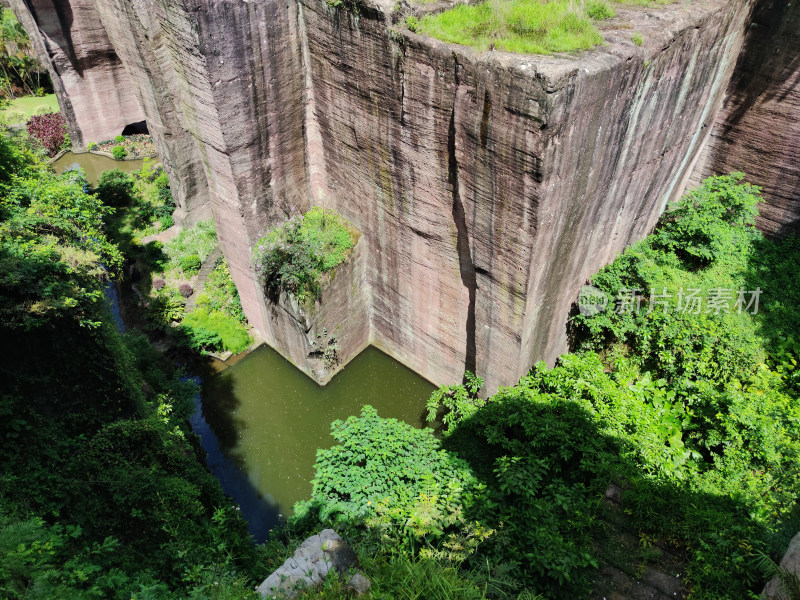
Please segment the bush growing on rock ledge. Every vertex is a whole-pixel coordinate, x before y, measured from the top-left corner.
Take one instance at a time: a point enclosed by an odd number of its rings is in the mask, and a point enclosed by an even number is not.
[[[281,290],[291,293],[300,301],[316,300],[320,293],[320,277],[345,262],[354,245],[354,240],[345,220],[336,214],[316,206],[304,215],[298,215],[275,227],[259,240],[254,251],[255,267],[260,279],[274,298]]]

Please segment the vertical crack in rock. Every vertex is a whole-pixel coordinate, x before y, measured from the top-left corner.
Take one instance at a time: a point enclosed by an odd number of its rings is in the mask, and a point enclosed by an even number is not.
[[[476,372],[476,306],[477,276],[470,252],[465,210],[459,194],[458,175],[458,168],[455,144],[455,100],[451,114],[448,131],[448,179],[452,191],[453,205],[452,210],[453,218],[457,231],[457,248],[461,280],[468,291],[469,299],[468,311],[466,323],[466,341],[465,364],[464,371]]]

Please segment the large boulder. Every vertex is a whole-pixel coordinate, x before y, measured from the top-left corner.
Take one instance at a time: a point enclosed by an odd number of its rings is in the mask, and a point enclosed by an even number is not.
[[[800,532],[793,537],[785,554],[780,564],[780,567],[800,577]],[[762,600],[788,600],[792,597],[784,587],[779,578],[775,577],[767,583],[762,593]]]
[[[262,598],[283,598],[292,599],[298,596],[305,588],[320,585],[332,569],[341,574],[347,571],[358,563],[355,554],[348,544],[332,529],[327,529],[307,539],[285,563],[268,577],[257,589]],[[369,581],[362,575],[356,574],[353,589],[366,591],[369,587]]]

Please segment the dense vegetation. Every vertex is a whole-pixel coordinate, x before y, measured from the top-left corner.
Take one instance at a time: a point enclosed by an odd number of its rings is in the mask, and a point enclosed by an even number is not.
[[[170,209],[162,172],[151,164],[135,175],[105,174],[94,195],[80,171],[56,176],[45,167],[36,147],[3,135],[0,139],[0,349],[0,596],[6,598],[253,599],[253,586],[283,560],[302,535],[331,524],[352,542],[378,598],[478,599],[491,598],[582,598],[596,585],[598,566],[612,561],[621,522],[603,498],[610,482],[622,488],[623,526],[634,530],[640,546],[634,561],[646,566],[656,546],[668,548],[679,560],[682,577],[692,598],[712,600],[755,598],[763,582],[762,552],[775,558],[800,526],[800,407],[797,402],[800,285],[795,277],[800,251],[798,239],[767,240],[752,227],[759,193],[738,174],[710,179],[667,211],[655,232],[593,277],[569,325],[574,350],[551,369],[539,364],[515,386],[482,400],[480,378],[468,373],[462,384],[443,387],[431,397],[429,417],[442,436],[379,416],[372,408],[331,426],[337,446],[319,452],[311,498],[297,505],[294,519],[265,546],[253,546],[244,526],[204,467],[202,452],[187,424],[197,389],[138,332],[120,333],[112,324],[103,289],[128,260],[155,296],[205,263],[216,243],[213,227],[203,223],[162,245],[141,243]],[[243,316],[226,264],[216,262],[195,314]],[[342,599],[348,592],[333,578],[307,597]],[[349,252],[344,239],[333,235],[342,258]]]
[[[29,147],[3,136],[0,140],[0,377],[3,383],[0,398],[0,595],[4,598],[120,598],[238,598],[246,594],[263,567],[239,517],[222,496],[219,486],[203,465],[201,451],[185,420],[193,409],[194,384],[180,380],[179,373],[156,352],[141,333],[120,334],[112,323],[103,291],[107,281],[121,269],[122,255],[104,234],[103,219],[113,211],[90,193],[80,172],[54,176]]]
[[[52,91],[52,86],[46,70],[35,57],[28,34],[10,9],[2,8],[0,15],[0,93],[5,101],[11,100],[21,95],[31,95],[40,96]]]
[[[489,594],[498,597],[534,592],[555,598],[586,597],[603,562],[620,563],[614,555],[620,518],[602,499],[610,482],[622,487],[625,525],[639,535],[640,547],[636,560],[646,565],[656,543],[678,557],[683,580],[692,598],[712,600],[755,598],[763,582],[759,551],[777,556],[800,526],[800,412],[797,371],[800,286],[793,273],[800,256],[798,239],[766,240],[752,227],[759,191],[736,175],[712,178],[669,209],[654,234],[631,248],[592,279],[594,304],[570,320],[575,352],[562,357],[555,369],[539,364],[517,384],[484,401],[477,396],[482,381],[469,373],[463,384],[442,388],[430,399],[431,420],[441,419],[442,443],[398,423],[382,420],[370,410],[332,427],[339,447],[318,454],[312,499],[297,506],[296,526],[303,528],[315,520],[338,525],[361,548],[460,565],[467,576],[484,581]]]
[[[153,241],[144,243],[142,239],[172,227],[175,204],[172,198],[166,173],[155,161],[146,159],[142,168],[130,175],[115,168],[102,174],[96,190],[98,196],[106,205],[119,208],[106,218],[110,235],[132,264],[136,289],[145,298],[143,307],[148,321],[146,325],[151,331],[175,338],[176,342],[203,352],[243,352],[252,341],[238,295],[224,259],[219,259],[213,266],[204,290],[197,295],[194,311],[186,311],[187,301],[195,292],[192,282],[202,266],[208,262],[218,242],[212,220],[204,221],[183,230],[167,242]],[[179,324],[179,328],[172,328],[173,323]]]
[[[254,250],[254,259],[256,270],[271,296],[276,296],[282,290],[291,293],[302,302],[316,300],[320,294],[322,276],[332,271],[347,259],[355,243],[354,236],[348,228],[348,224],[337,214],[316,206],[303,215],[297,215],[272,229],[258,241]]]

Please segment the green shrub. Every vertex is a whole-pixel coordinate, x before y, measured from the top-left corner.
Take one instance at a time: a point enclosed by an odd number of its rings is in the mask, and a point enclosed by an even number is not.
[[[157,328],[164,329],[168,327],[174,322],[179,322],[183,319],[186,302],[177,289],[171,286],[167,287],[161,286],[155,298],[150,301],[147,310],[147,315],[150,322],[154,324]],[[159,281],[164,280],[155,280],[154,285]]]
[[[124,160],[127,155],[127,151],[124,147],[120,146],[114,146],[111,151],[112,155],[115,160]]]
[[[602,0],[595,0],[587,3],[586,8],[587,15],[594,20],[603,20],[613,18],[616,14],[614,9],[606,2]]]
[[[643,38],[642,34],[637,32],[632,35],[632,40],[634,44],[638,46],[642,46],[643,44]]]
[[[102,173],[95,190],[98,196],[105,205],[115,207],[128,206],[134,201],[134,181],[130,174],[124,172],[118,169],[113,169]]]
[[[181,329],[186,336],[188,344],[196,350],[213,352],[228,351],[235,353],[240,353],[247,349],[252,339],[244,325],[236,319],[220,311],[209,311],[202,307],[197,309],[185,317],[181,325]]]
[[[344,421],[333,421],[331,432],[338,445],[330,449],[318,451],[311,499],[294,506],[294,523],[301,523],[305,520],[320,521],[340,528],[365,529],[385,546],[398,548],[410,552],[435,540],[455,538],[460,531],[470,526],[464,517],[464,507],[470,505],[481,488],[466,463],[444,451],[430,429],[421,430],[393,419],[381,419],[373,407],[364,406],[360,417],[351,417]]]
[[[197,254],[190,254],[192,255],[185,256],[180,259],[180,266],[186,275],[191,276],[197,273],[200,269],[202,265],[200,258]]]
[[[118,135],[114,137],[114,142],[116,142],[118,144],[123,144],[125,141],[125,137],[121,135]]]
[[[675,253],[691,267],[705,267],[726,252],[732,242],[736,243],[749,241],[755,232],[753,225],[759,200],[760,188],[745,182],[743,173],[731,173],[730,175],[707,178],[699,188],[689,192],[677,202],[670,206],[660,222],[654,242],[656,248]]]
[[[243,323],[246,322],[238,291],[232,279],[225,259],[221,258],[210,274],[202,295],[197,304],[207,307],[211,311],[222,311]]]
[[[292,293],[301,301],[316,299],[320,293],[320,276],[346,261],[354,245],[354,241],[345,221],[333,212],[316,207],[302,216],[296,216],[274,228],[257,242],[254,252],[254,260],[257,273],[266,287],[275,294],[282,290]]]
[[[98,144],[94,142],[89,142],[87,146],[87,150],[91,152],[92,151],[96,151],[98,147]]]

